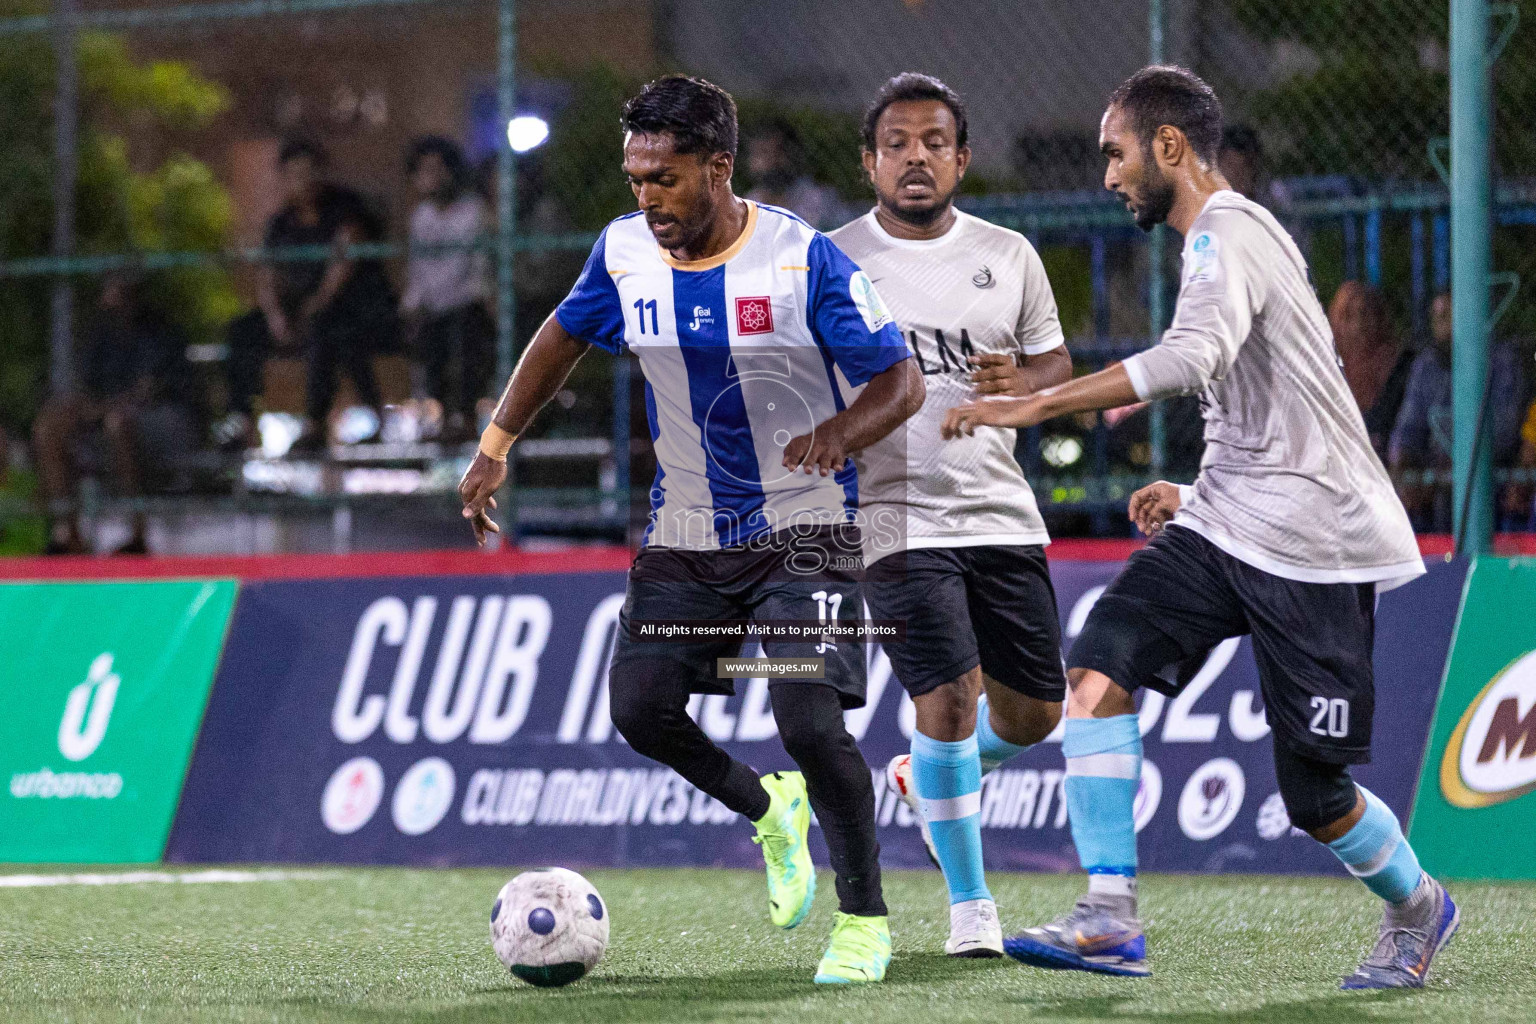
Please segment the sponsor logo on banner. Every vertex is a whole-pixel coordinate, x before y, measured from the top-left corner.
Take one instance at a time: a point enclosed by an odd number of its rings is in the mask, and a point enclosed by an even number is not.
[[[233,582],[0,584],[0,635],[5,637],[0,669],[0,862],[146,862],[161,857],[235,595]]]
[[[1190,776],[1182,791],[1178,807],[1179,826],[1186,836],[1197,841],[1210,840],[1223,832],[1235,818],[1242,805],[1246,791],[1245,778],[1242,768],[1230,758],[1215,758],[1202,765]]]
[[[1276,792],[1267,797],[1259,809],[1255,824],[1256,830],[1261,838],[1267,840],[1276,840],[1288,835],[1307,837],[1307,833],[1292,825],[1282,794]]]
[[[93,660],[88,671],[86,681],[73,688],[68,696],[58,735],[59,752],[70,761],[80,761],[93,754],[105,737],[121,679],[112,669],[113,655],[105,651]]]
[[[1428,749],[1423,759],[1409,836],[1425,870],[1442,877],[1536,879],[1536,653],[1529,624],[1536,620],[1536,559],[1478,557],[1467,580],[1454,632],[1454,644],[1443,676]]]
[[[321,807],[322,820],[328,829],[335,834],[344,835],[354,832],[370,821],[383,797],[384,779],[382,768],[374,759],[365,756],[354,758],[344,763],[333,773],[323,793]]]
[[[86,680],[73,688],[67,697],[57,733],[59,754],[70,761],[81,761],[93,754],[105,737],[121,679],[111,668],[114,656],[108,652],[95,657],[88,668]],[[123,778],[118,772],[55,772],[46,766],[36,771],[12,774],[9,786],[10,794],[16,798],[112,800],[123,791]]]
[[[608,667],[624,597],[622,574],[610,572],[515,577],[392,578],[327,581],[266,581],[245,586],[168,855],[173,860],[288,860],[444,864],[564,861],[580,866],[761,863],[742,818],[668,769],[631,751],[611,724]],[[1147,752],[1133,810],[1146,870],[1201,870],[1220,859],[1235,871],[1342,871],[1325,848],[1312,858],[1306,844],[1276,844],[1245,860],[1200,844],[1258,813],[1258,799],[1247,803],[1246,779],[1273,776],[1267,724],[1247,640],[1222,643],[1177,697],[1140,691],[1137,715]],[[990,864],[1000,869],[1064,870],[1074,864],[1059,733],[984,777],[979,802]],[[883,764],[910,745],[916,714],[883,651],[873,644],[866,651],[867,702],[845,713],[845,722],[871,767],[884,855],[892,868],[926,862],[912,812],[886,787]],[[708,737],[760,771],[793,767],[778,738],[767,679],[736,679],[733,694],[696,695],[686,711]],[[1051,566],[1069,642],[1119,565],[1062,561]],[[1401,597],[1386,595],[1379,617],[1383,649],[1397,650],[1394,614]],[[1360,781],[1400,807],[1408,792],[1363,767]],[[1389,661],[1382,675],[1411,681],[1413,672]],[[1403,741],[1389,724],[1377,730],[1381,743]]]
[[[1515,660],[1488,683],[1465,710],[1449,740],[1441,762],[1440,779],[1445,799],[1454,806],[1471,809],[1492,806],[1536,790],[1536,650]]]
[[[437,826],[451,807],[455,793],[455,774],[450,764],[440,757],[430,757],[416,763],[407,770],[396,786],[392,806],[392,814],[395,825],[404,834],[414,836],[425,834]]]

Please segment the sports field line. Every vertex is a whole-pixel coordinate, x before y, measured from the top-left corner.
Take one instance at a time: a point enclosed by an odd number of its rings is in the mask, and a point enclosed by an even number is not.
[[[189,872],[147,871],[112,873],[46,874],[0,874],[0,888],[25,888],[74,885],[95,886],[152,883],[179,883],[184,884],[282,882],[298,880],[321,880],[336,877],[335,873],[327,872],[270,870],[262,871],[205,870]]]

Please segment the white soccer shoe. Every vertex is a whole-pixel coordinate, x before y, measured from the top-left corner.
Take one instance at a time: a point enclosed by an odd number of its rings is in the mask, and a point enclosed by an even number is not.
[[[923,815],[912,774],[910,754],[900,754],[892,759],[887,765],[886,772],[888,786],[897,793],[902,801],[907,805],[918,822],[922,839],[929,858],[934,867],[942,870],[930,829]]]
[[[1003,938],[995,902],[989,899],[977,899],[950,905],[951,934],[945,945],[946,955],[961,958],[998,958],[1003,956]]]

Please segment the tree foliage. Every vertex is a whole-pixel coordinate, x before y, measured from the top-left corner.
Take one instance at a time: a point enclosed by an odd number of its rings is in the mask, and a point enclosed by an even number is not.
[[[1312,0],[1277,4],[1274,0],[1228,0],[1227,9],[1244,32],[1273,46],[1286,46],[1310,58],[1307,68],[1245,99],[1244,112],[1279,143],[1273,156],[1277,174],[1349,174],[1379,178],[1432,179],[1434,173],[1425,151],[1431,138],[1449,133],[1448,6],[1440,0]],[[1495,71],[1495,148],[1501,172],[1526,177],[1536,172],[1536,136],[1528,128],[1536,109],[1536,26],[1526,24],[1515,35]]]
[[[233,218],[230,197],[207,165],[187,153],[186,146],[230,105],[227,90],[182,62],[139,60],[120,38],[100,33],[81,33],[77,42],[80,93],[76,231],[78,252],[86,254],[220,248],[226,243]],[[53,129],[56,68],[53,49],[46,35],[9,37],[0,48],[0,124],[7,126],[0,161],[0,257],[7,260],[47,255],[52,235]],[[46,375],[49,279],[43,278],[0,279],[0,422],[26,423],[37,408]],[[226,273],[214,268],[181,268],[153,273],[145,282],[148,295],[193,337],[205,336],[232,314],[237,302]],[[34,5],[0,5],[0,15],[38,14]],[[82,276],[81,301],[94,294],[94,280]]]

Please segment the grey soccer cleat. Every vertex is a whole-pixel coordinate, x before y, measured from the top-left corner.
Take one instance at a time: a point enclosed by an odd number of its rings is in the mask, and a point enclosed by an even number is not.
[[[1422,906],[1413,909],[1388,903],[1380,928],[1378,939],[1370,954],[1354,972],[1343,980],[1341,988],[1347,990],[1422,988],[1433,958],[1451,940],[1460,923],[1459,909],[1441,885],[1426,875],[1425,882],[1434,888]]]
[[[1027,930],[1004,941],[1004,951],[1011,957],[1031,966],[1059,970],[1075,970],[1131,977],[1146,977],[1152,975],[1145,953],[1145,940],[1141,925],[1133,910],[1128,913],[1121,912],[1100,901],[1086,898],[1079,900],[1071,912],[1052,923]]]

